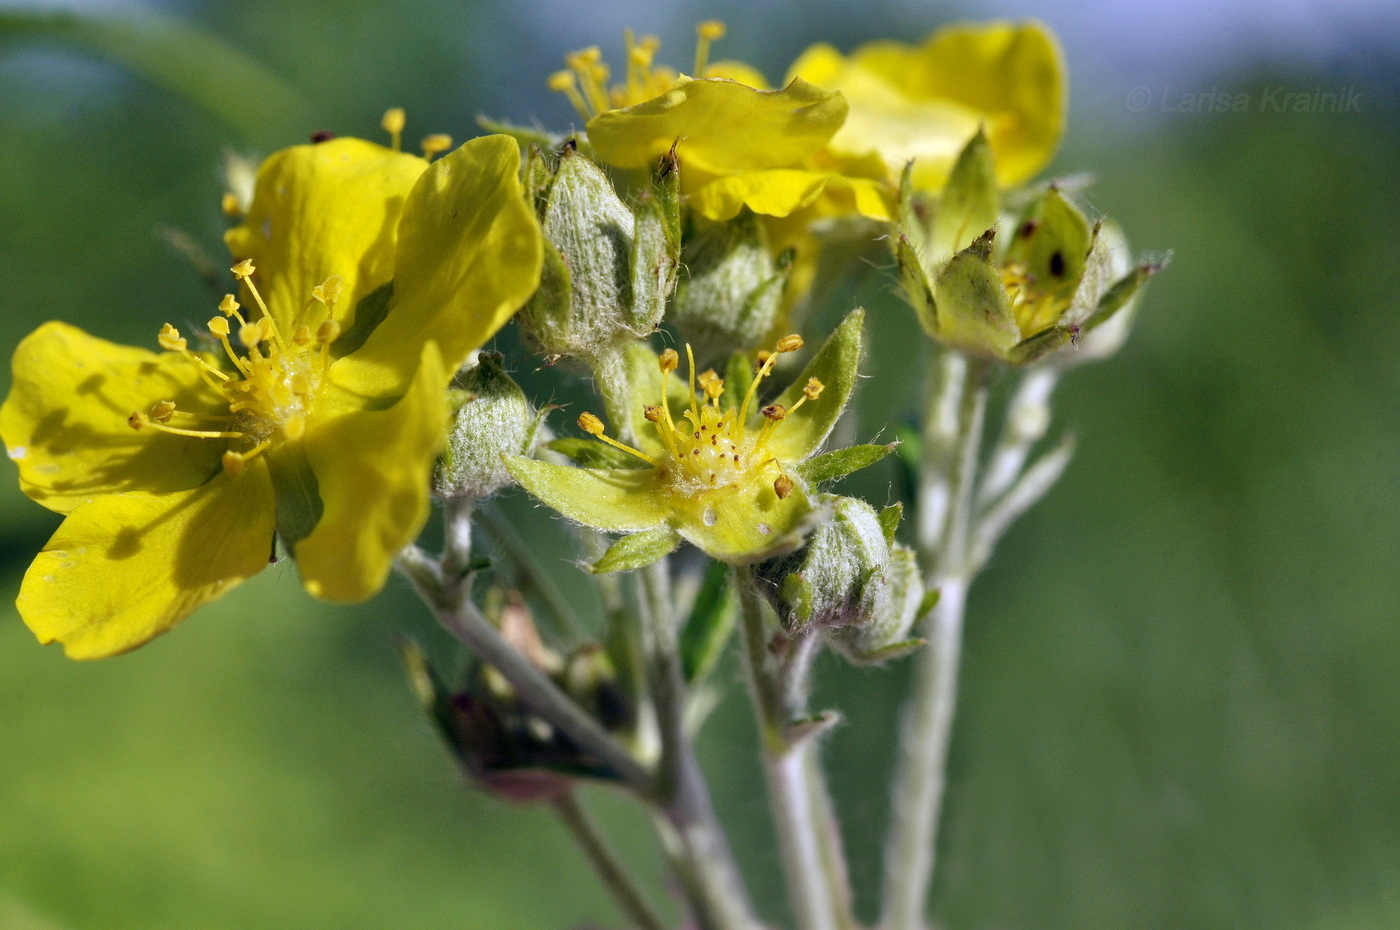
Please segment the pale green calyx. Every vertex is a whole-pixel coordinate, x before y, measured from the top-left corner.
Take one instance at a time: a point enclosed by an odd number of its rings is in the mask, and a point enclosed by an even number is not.
[[[791,273],[790,256],[772,257],[763,226],[751,211],[744,210],[731,220],[709,223],[688,239],[683,255],[686,272],[679,282],[670,317],[688,343],[692,345],[702,365],[739,351],[750,351],[776,327],[782,308],[783,294]]]
[[[673,156],[664,157],[651,185],[628,202],[619,197],[606,173],[568,142],[556,159],[535,149],[526,171],[545,239],[545,257],[540,287],[520,314],[528,334],[547,356],[576,356],[591,361],[613,355],[625,342],[651,333],[659,325],[676,282],[680,254],[679,171]]]
[[[905,294],[928,336],[961,351],[1018,366],[1059,355],[1068,358],[1083,339],[1097,343],[1093,358],[1117,348],[1126,332],[1126,315],[1112,338],[1095,338],[1093,334],[1130,308],[1141,285],[1163,267],[1164,262],[1131,263],[1122,233],[1101,221],[1094,224],[1053,184],[1038,193],[1018,216],[1009,216],[997,185],[991,149],[981,132],[965,146],[940,197],[929,200],[913,190],[908,170],[901,191],[900,234],[892,240]]]
[[[454,413],[448,431],[446,444],[434,474],[434,492],[442,499],[480,499],[513,482],[502,460],[504,455],[529,455],[534,448],[539,417],[521,389],[502,368],[499,357],[484,353],[478,356],[475,364],[459,373],[455,383],[461,402]]]

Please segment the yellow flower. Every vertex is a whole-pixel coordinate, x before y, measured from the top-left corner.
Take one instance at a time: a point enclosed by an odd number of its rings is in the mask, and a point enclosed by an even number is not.
[[[712,370],[697,374],[691,361],[688,389],[672,375],[680,364],[677,352],[667,349],[659,358],[640,348],[634,360],[634,382],[651,403],[638,405],[629,423],[619,424],[636,448],[605,435],[603,423],[589,412],[578,417],[580,429],[599,440],[567,440],[553,445],[588,467],[572,468],[514,456],[506,461],[512,476],[541,501],[573,520],[605,531],[627,533],[594,567],[595,572],[638,568],[672,551],[684,538],[713,558],[732,563],[752,562],[795,547],[821,515],[808,497],[812,485],[871,463],[889,450],[885,447],[858,447],[812,458],[838,419],[855,385],[863,312],[852,312],[788,389],[769,405],[759,401],[759,388],[780,354],[801,348],[800,337],[785,336],[764,359],[756,376],[739,355],[724,379]]]
[[[24,577],[18,600],[19,613],[42,642],[60,641],[71,658],[101,658],[138,647],[268,564],[276,534],[292,552],[310,594],[338,601],[362,600],[381,588],[396,552],[416,535],[427,515],[429,479],[447,422],[444,389],[459,364],[510,317],[536,286],[541,258],[541,237],[518,180],[519,152],[514,140],[496,135],[471,142],[433,164],[361,140],[345,139],[283,150],[262,165],[246,220],[227,234],[246,302],[227,295],[206,328],[219,353],[198,351],[169,323],[156,340],[166,354],[112,344],[63,323],[46,323],[15,351],[13,387],[0,412],[0,432],[27,495],[66,518]]]
[[[757,70],[738,62],[707,63],[709,42],[724,34],[718,23],[702,23],[698,28],[700,39],[693,78],[652,63],[660,43],[649,36],[637,41],[628,33],[628,74],[625,82],[608,88],[609,71],[595,47],[566,57],[569,68],[551,77],[550,88],[568,95],[586,122],[587,138],[601,160],[623,169],[651,168],[674,145],[682,167],[681,184],[693,211],[712,220],[730,219],[745,207],[760,215],[784,217],[830,196],[842,212],[856,212],[879,219],[891,218],[889,184],[841,171],[841,166],[811,158],[836,134],[846,117],[847,104],[840,93],[822,89],[798,77],[779,90],[770,90]]]
[[[897,176],[907,162],[915,162],[914,185],[923,190],[940,190],[964,145],[983,127],[996,157],[999,184],[1007,188],[1022,183],[1042,169],[1054,153],[1063,129],[1066,109],[1065,68],[1054,35],[1038,23],[955,24],[933,33],[918,47],[887,41],[866,44],[846,58],[829,45],[816,45],[804,52],[789,70],[789,79],[804,79],[820,87],[843,93],[851,112],[829,144],[834,155],[850,158],[876,153],[885,161],[891,176]]]

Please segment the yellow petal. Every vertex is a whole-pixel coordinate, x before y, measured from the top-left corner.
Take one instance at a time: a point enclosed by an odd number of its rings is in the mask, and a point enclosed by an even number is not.
[[[779,498],[771,485],[780,472],[767,468],[763,473],[734,485],[687,496],[671,494],[672,525],[682,537],[714,559],[733,564],[743,564],[761,560],[796,547],[814,515],[811,503],[800,485],[793,487],[784,498]]]
[[[433,466],[446,434],[447,412],[444,390],[451,372],[445,368],[436,345],[430,342],[422,348],[419,367],[407,393],[392,406],[382,409],[362,409],[321,420],[306,433],[305,452],[316,479],[323,510],[319,521],[307,537],[293,545],[305,589],[314,596],[349,603],[369,598],[383,586],[397,553],[415,538],[429,514],[428,493]]]
[[[147,412],[157,401],[170,400],[189,411],[212,411],[218,404],[190,361],[173,353],[161,354],[104,341],[68,324],[51,321],[24,339],[14,352],[12,389],[0,412],[0,436],[19,469],[22,488],[32,499],[57,512],[67,513],[92,498],[122,490],[138,490],[158,493],[185,490],[204,482],[220,468],[221,443],[145,430],[133,431],[126,420],[133,411]]]
[[[652,529],[666,523],[670,512],[668,505],[669,497],[661,488],[659,473],[653,468],[631,469],[572,468],[518,456],[506,458],[506,466],[513,478],[538,499],[563,515],[581,524],[610,532],[634,532]]]
[[[784,217],[810,204],[822,193],[830,177],[828,173],[794,169],[772,169],[719,177],[690,195],[690,206],[701,215],[713,220],[727,220],[735,217],[744,206],[761,215]]]
[[[99,497],[73,510],[26,572],[17,601],[19,613],[41,642],[62,641],[67,655],[75,659],[103,658],[133,649],[170,629],[196,609],[261,570],[268,563],[274,531],[274,500],[266,467],[256,460],[238,478],[222,473],[195,489],[166,494],[136,492]]]
[[[797,78],[781,90],[762,91],[734,81],[716,78],[697,80],[681,78],[662,96],[630,107],[602,112],[587,123],[587,133],[601,159],[621,168],[648,168],[679,139],[678,153],[683,165],[714,175],[790,166],[826,143],[843,123],[848,108],[840,93],[826,91]]]
[[[518,177],[520,160],[518,144],[506,135],[478,137],[433,163],[409,195],[400,228],[392,297],[388,315],[361,348],[338,361],[332,368],[332,380],[361,394],[379,396],[401,393],[416,369],[422,348],[429,340],[437,342],[449,373],[456,370],[472,350],[481,346],[521,307],[538,285],[543,253],[542,236]]]
[[[831,147],[846,154],[877,150],[895,171],[910,159],[916,159],[915,183],[930,190],[941,186],[964,144],[984,124],[997,160],[998,179],[1003,186],[1013,186],[1031,177],[1047,163],[1057,147],[1065,117],[1065,73],[1058,45],[1047,29],[1037,23],[996,22],[985,24],[957,24],[936,32],[917,48],[890,42],[870,43],[845,60],[830,46],[815,46],[798,59],[789,73],[845,93],[852,113]]]
[[[345,329],[351,327],[357,302],[393,276],[396,232],[406,197],[428,165],[424,160],[359,139],[341,138],[317,144],[289,147],[269,157],[259,170],[253,199],[244,222],[225,233],[226,243],[235,260],[252,259],[257,269],[255,280],[280,327],[288,334],[312,295],[312,289],[333,275],[341,276],[342,288],[334,313]],[[324,308],[307,312],[313,329],[324,317]]]

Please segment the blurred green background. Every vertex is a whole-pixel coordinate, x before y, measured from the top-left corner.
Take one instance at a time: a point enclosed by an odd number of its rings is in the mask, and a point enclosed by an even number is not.
[[[157,233],[180,228],[220,262],[217,165],[223,148],[265,153],[321,128],[374,137],[386,106],[408,107],[410,139],[434,130],[469,136],[477,112],[562,127],[572,113],[541,86],[562,51],[597,41],[617,59],[623,23],[660,33],[678,63],[689,58],[691,22],[718,14],[731,28],[719,54],[752,60],[774,80],[809,41],[913,40],[958,15],[1042,16],[1065,37],[1071,72],[1071,122],[1056,170],[1094,172],[1093,206],[1119,219],[1140,249],[1175,249],[1175,264],[1151,286],[1134,338],[1116,359],[1073,373],[1058,398],[1059,424],[1078,436],[1078,453],[1060,487],[1012,532],[974,591],[935,912],[944,928],[1376,928],[1400,926],[1400,321],[1394,270],[1400,243],[1400,58],[1394,9],[1361,1],[1269,13],[1263,4],[955,6],[886,2],[655,4],[213,0],[160,7],[249,56],[225,61],[186,40],[184,62],[157,54],[144,75],[22,29],[0,4],[0,346],[6,352],[41,321],[63,317],[113,340],[149,344],[160,323],[202,319],[211,304],[205,287]],[[0,609],[0,928],[558,928],[619,920],[563,832],[543,810],[511,807],[465,787],[405,688],[392,639],[428,623],[400,581],[362,608],[332,608],[305,597],[289,567],[276,567],[137,654],[80,665],[38,646],[8,605]],[[824,663],[818,698],[847,716],[825,752],[869,915],[903,667],[857,672]],[[764,913],[784,914],[737,669],[728,669],[734,691],[704,732],[703,754]],[[875,272],[824,311],[858,300],[872,309],[873,341],[856,430],[866,436],[906,415],[917,395],[914,322]],[[57,518],[26,500],[0,465],[0,585],[5,605]],[[644,822],[608,794],[588,798],[639,873],[660,882]],[[1360,92],[1354,113],[1274,113],[1262,101],[1275,88]],[[1248,94],[1246,112],[1183,112],[1181,93]],[[892,469],[849,484],[878,504],[894,495]],[[517,505],[528,531],[543,539],[550,519]],[[561,556],[560,583],[579,583]]]

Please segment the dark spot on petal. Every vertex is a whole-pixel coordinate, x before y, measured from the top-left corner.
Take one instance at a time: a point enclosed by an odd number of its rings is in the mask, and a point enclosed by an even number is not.
[[[312,144],[318,144],[332,140],[337,137],[334,131],[324,129],[315,131],[310,136],[310,140]]]
[[[1066,269],[1063,255],[1059,250],[1051,254],[1049,262],[1049,269],[1051,274],[1055,277],[1063,277]]]

